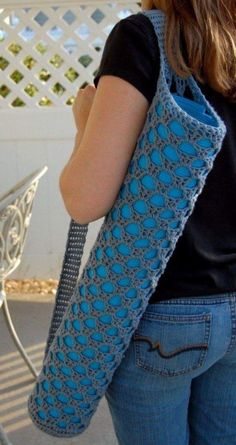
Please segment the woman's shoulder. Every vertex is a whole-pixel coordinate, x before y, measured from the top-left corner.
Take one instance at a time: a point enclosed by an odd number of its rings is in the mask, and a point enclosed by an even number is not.
[[[115,27],[125,29],[130,27],[131,26],[137,27],[140,32],[141,32],[150,40],[158,47],[157,37],[152,23],[148,17],[140,11],[138,12],[130,15],[122,19],[118,22],[116,23]]]
[[[127,17],[120,20],[121,21],[130,21],[134,23],[136,23],[140,25],[145,27],[146,26],[152,26],[150,19],[141,11],[139,11],[139,12],[128,15]]]

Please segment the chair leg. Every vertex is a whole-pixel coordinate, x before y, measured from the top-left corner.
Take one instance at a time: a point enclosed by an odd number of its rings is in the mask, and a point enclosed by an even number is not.
[[[0,444],[3,445],[12,445],[12,443],[11,443],[6,435],[6,434],[3,429],[2,425],[0,423]]]
[[[17,348],[28,367],[35,378],[36,379],[38,375],[38,373],[32,362],[26,352],[21,342],[20,341],[13,324],[10,314],[6,298],[6,294],[3,300],[3,311],[8,328],[12,338]]]

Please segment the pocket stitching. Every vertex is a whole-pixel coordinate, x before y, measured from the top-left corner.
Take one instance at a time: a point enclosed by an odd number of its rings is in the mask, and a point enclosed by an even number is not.
[[[197,322],[203,320],[208,320],[211,318],[211,314],[207,313],[199,314],[190,315],[192,314],[187,315],[183,315],[181,314],[177,315],[162,314],[148,313],[144,313],[142,317],[145,320],[149,320],[154,321],[152,320],[169,321],[173,321],[174,323],[178,322],[179,323],[189,322],[189,321],[193,322]]]
[[[141,355],[140,346],[139,342],[134,344],[135,350],[135,362],[138,367],[147,371],[153,374],[158,374],[163,376],[174,377],[180,375],[187,374],[192,371],[200,367],[204,364],[209,347],[211,323],[212,319],[212,314],[201,314],[193,316],[199,318],[196,320],[190,320],[193,322],[205,321],[205,334],[203,342],[207,344],[208,348],[202,350],[197,363],[191,367],[187,369],[182,369],[178,371],[174,371],[160,370],[151,366],[146,364],[140,357]],[[137,335],[141,332],[137,329],[136,331]],[[155,314],[157,318],[160,315]],[[181,321],[178,322],[181,323]],[[134,336],[135,339],[135,333]],[[190,316],[185,316],[188,317]]]

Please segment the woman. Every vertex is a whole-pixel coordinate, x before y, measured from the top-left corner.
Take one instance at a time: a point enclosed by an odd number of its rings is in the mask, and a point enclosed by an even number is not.
[[[212,170],[165,271],[152,295],[123,359],[106,391],[106,395],[119,445],[236,445],[236,205],[236,154],[235,150],[236,132],[236,0],[142,0],[142,9],[161,9],[167,15],[166,49],[169,62],[181,78],[192,74],[208,100],[226,123],[227,133],[221,152],[217,157]],[[107,39],[100,66],[94,81],[97,90],[91,85],[79,91],[73,109],[78,130],[74,151],[60,177],[60,188],[66,209],[72,218],[82,224],[86,224],[107,214],[116,199],[139,135],[143,127],[148,109],[155,94],[160,65],[158,41],[151,23],[143,14],[133,14],[115,25]],[[190,346],[196,343],[200,345],[199,349]]]

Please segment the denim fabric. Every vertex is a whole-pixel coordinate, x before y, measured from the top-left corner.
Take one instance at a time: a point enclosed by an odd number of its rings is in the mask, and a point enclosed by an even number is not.
[[[132,337],[130,344],[105,393],[119,445],[236,445],[236,293],[167,300],[148,305]]]

